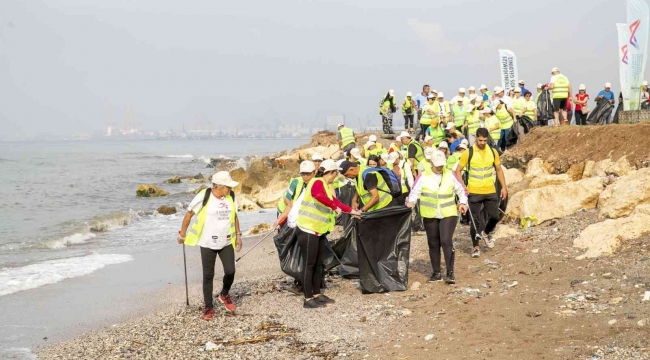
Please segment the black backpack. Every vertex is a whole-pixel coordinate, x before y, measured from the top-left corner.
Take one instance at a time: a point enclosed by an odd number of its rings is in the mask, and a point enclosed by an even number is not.
[[[211,188],[207,188],[209,189],[206,189],[202,203],[202,205],[201,210],[204,206],[205,207],[209,200],[211,192]],[[234,203],[235,199],[235,193],[231,190],[229,195],[230,195]]]

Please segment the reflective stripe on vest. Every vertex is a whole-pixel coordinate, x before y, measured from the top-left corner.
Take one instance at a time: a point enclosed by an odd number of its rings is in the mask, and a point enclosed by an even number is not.
[[[314,178],[309,182],[300,207],[297,225],[302,228],[320,234],[324,234],[332,230],[334,226],[333,219],[334,211],[328,207],[325,206],[312,197],[311,192],[313,185],[317,182],[321,182],[329,199],[333,199],[330,186],[324,182],[322,178]]]
[[[518,98],[512,100],[513,108],[515,115],[522,115],[523,113],[523,109],[525,108],[526,102],[524,98]]]
[[[500,139],[501,135],[501,128],[497,128],[496,130],[490,130],[492,128],[496,125],[500,123],[499,119],[495,116],[493,115],[485,119],[485,126],[489,131],[489,135],[493,140],[497,141]]]
[[[436,119],[440,119],[440,113],[442,112],[447,118],[450,112],[450,110],[449,103],[448,103],[444,101],[442,103],[442,109],[441,106],[441,102],[437,101],[434,104],[434,113],[433,117]]]
[[[496,116],[501,124],[501,128],[502,130],[506,130],[512,128],[513,124],[513,120],[511,115],[506,109],[506,105],[504,104],[501,108],[501,109],[496,110]]]
[[[446,137],[444,128],[442,127],[442,123],[438,123],[440,124],[438,126],[434,128],[430,127],[430,134],[433,138],[435,147],[437,147]]]
[[[423,113],[420,119],[420,124],[423,125],[430,125],[435,117],[433,113],[432,114],[433,109],[433,105],[436,103],[432,104],[428,103],[425,105],[427,106],[427,110],[422,112]]]
[[[559,74],[554,86],[552,90],[552,98],[559,98],[563,99],[564,98],[568,98],[569,85],[569,81],[567,77],[562,74]]]
[[[377,182],[377,188],[379,199],[376,204],[366,211],[370,212],[378,210],[383,208],[389,205],[392,201],[392,197],[389,192],[390,191],[388,187],[380,173],[375,172],[367,174],[367,176],[376,176],[378,181]],[[368,204],[372,197],[371,193],[367,190],[364,187],[362,175],[364,168],[359,174],[356,181],[356,187],[358,195],[364,205]]]
[[[291,201],[294,202],[299,197],[304,185],[304,181],[303,181],[302,177],[298,177],[290,179],[290,184],[295,180],[299,181],[298,182],[296,186],[296,188],[293,195],[292,194]],[[283,197],[278,201],[277,210],[281,213],[285,210],[286,206],[287,206],[284,201],[285,197],[283,193]],[[287,189],[288,193],[289,189]]]
[[[407,113],[408,110],[412,109],[412,103],[410,102],[412,101],[407,98],[405,98],[402,104],[402,113]],[[411,111],[409,114],[412,114],[412,110]]]
[[[345,127],[339,130],[340,136],[341,134],[342,147],[344,147],[350,144],[355,143],[354,133],[353,130],[346,127]]]
[[[210,196],[207,203],[198,212],[197,222],[191,226],[191,228],[187,232],[184,244],[190,246],[196,246],[200,239],[205,223],[207,215],[207,207],[208,207],[212,196]],[[230,195],[226,195],[225,198],[230,208],[229,223],[229,238],[230,236],[232,246],[235,247],[236,241],[236,228],[235,226],[236,210],[234,202]],[[205,195],[205,191],[211,191],[209,188],[199,193],[202,199]]]
[[[474,110],[467,118],[468,130],[468,134],[471,135],[475,135],[476,131],[480,126],[480,117],[479,112],[478,110]]]
[[[382,103],[381,102],[380,109],[380,113],[383,115],[387,114],[389,110],[390,106],[390,101],[387,100]]]
[[[494,185],[493,178],[495,157],[494,156],[494,150],[486,145],[486,154],[485,159],[481,156],[478,148],[473,144],[473,156],[469,165],[468,163],[468,189],[471,194],[473,188],[489,187]]]
[[[409,146],[411,145],[416,146],[417,150],[416,151],[414,165],[416,165],[420,162],[424,160],[424,155],[422,147],[417,141],[413,140],[410,141]],[[407,151],[408,153],[408,149],[407,147]]]
[[[454,104],[453,109],[453,114],[455,127],[458,129],[465,124],[467,114],[465,110],[465,106],[463,105],[459,106],[458,104]]]
[[[439,184],[435,179],[432,171],[425,172],[420,181],[422,181],[422,194],[420,198],[420,210],[422,218],[435,218],[439,212],[444,217],[450,217],[458,215],[454,193],[454,176],[451,171],[443,170],[442,179]]]
[[[529,117],[530,119],[534,121],[536,120],[535,111],[535,102],[532,101],[532,100],[526,102],[526,110],[524,114],[524,115]]]

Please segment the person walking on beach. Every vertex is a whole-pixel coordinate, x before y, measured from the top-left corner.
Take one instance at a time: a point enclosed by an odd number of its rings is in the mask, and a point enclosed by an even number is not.
[[[488,248],[494,248],[494,242],[491,235],[499,220],[499,194],[502,200],[507,198],[507,189],[504,174],[500,165],[500,160],[497,151],[488,145],[489,131],[485,128],[479,128],[476,133],[476,143],[467,150],[463,152],[456,168],[456,178],[462,178],[462,170],[467,167],[468,175],[468,183],[467,187],[469,195],[468,200],[471,221],[470,229],[473,246],[471,255],[474,259],[480,256],[479,239],[483,239]],[[501,185],[501,192],[497,195],[495,184],[493,179],[494,171],[496,171],[497,178]],[[488,214],[488,219],[486,224],[481,213],[483,206]]]
[[[350,150],[356,146],[355,142],[356,142],[354,133],[352,129],[345,127],[343,123],[339,123],[338,126],[337,138],[339,146],[343,153],[346,153]]]
[[[441,268],[441,248],[445,258],[446,272],[445,283],[455,285],[454,266],[455,251],[452,238],[458,221],[458,211],[464,214],[468,211],[467,203],[468,199],[463,186],[450,170],[446,169],[447,160],[442,152],[436,150],[428,159],[433,166],[417,178],[408,198],[407,207],[414,208],[416,204],[420,199],[420,213],[423,219],[429,250],[429,255],[433,270],[429,282],[442,281]],[[459,199],[458,209],[455,199],[456,195]]]
[[[392,127],[393,119],[393,115],[397,110],[394,93],[392,88],[381,101],[380,104],[380,114],[382,117],[382,122],[384,134],[394,134]]]
[[[333,218],[342,211],[358,215],[360,214],[341,202],[333,195],[332,184],[338,174],[338,167],[334,161],[329,159],[322,162],[318,175],[309,182],[300,206],[300,214],[297,221],[298,232],[297,239],[301,257],[306,261],[300,280],[304,290],[304,300],[303,307],[309,309],[317,308],[336,302],[320,292],[323,274],[323,268],[322,264],[326,255],[326,236],[334,227]]]
[[[553,105],[554,111],[554,126],[560,126],[560,112],[562,119],[567,119],[567,115],[566,111],[568,98],[572,91],[570,83],[568,79],[565,75],[561,74],[559,68],[555,67],[552,70],[552,76],[549,83],[549,89],[552,90]]]
[[[224,269],[223,285],[218,297],[219,301],[224,305],[227,311],[234,312],[237,308],[228,293],[234,281],[235,271],[235,249],[239,252],[242,247],[240,227],[237,215],[237,205],[233,190],[239,183],[233,180],[227,171],[221,171],[214,174],[211,179],[213,187],[202,191],[191,201],[179,232],[178,243],[193,246],[200,245],[203,273],[203,291],[205,306],[204,313],[201,318],[208,321],[214,317],[213,292],[214,271],[217,256],[219,256]],[[198,220],[188,232],[188,228],[194,214],[198,214]]]
[[[356,162],[344,161],[340,167],[340,171],[346,178],[355,180],[356,192],[352,200],[352,209],[357,210],[360,199],[362,207],[359,211],[368,212],[379,210],[397,203],[390,193],[390,190],[383,177],[379,172],[370,172],[363,178],[363,172],[369,168]]]

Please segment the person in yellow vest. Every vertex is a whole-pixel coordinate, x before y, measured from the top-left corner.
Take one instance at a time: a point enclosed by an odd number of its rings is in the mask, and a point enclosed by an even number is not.
[[[411,92],[407,92],[406,97],[402,103],[401,108],[405,123],[404,128],[408,131],[414,131],[413,127],[414,125],[414,119],[415,109],[417,105],[414,100]]]
[[[436,150],[436,149],[429,147],[425,149],[424,154],[425,160],[419,163],[417,168],[418,172],[418,176],[420,176],[425,172],[431,170],[431,163],[432,162],[428,161]]]
[[[314,164],[315,169],[321,168],[320,167],[321,164],[324,159],[323,155],[319,153],[314,153],[312,156],[312,161]]]
[[[515,115],[516,119],[517,118],[523,115],[525,107],[526,107],[526,100],[522,97],[521,88],[518,87],[514,89],[514,97],[512,100],[512,104]]]
[[[394,134],[392,129],[393,121],[393,115],[398,109],[396,103],[393,89],[392,88],[380,102],[380,114],[382,117],[382,122],[384,134]]]
[[[441,121],[445,121],[451,118],[451,109],[449,103],[444,100],[444,93],[440,91],[437,95],[436,100],[434,104],[434,119],[438,119]]]
[[[367,159],[361,155],[361,150],[358,149],[358,148],[354,148],[349,151],[349,155],[348,160],[352,161],[356,161],[364,164],[367,163]]]
[[[406,153],[408,154],[404,157],[410,162],[412,174],[415,178],[419,162],[425,161],[424,154],[424,150],[420,143],[411,138],[410,132],[403,131],[400,135],[402,142],[407,148]]]
[[[549,89],[552,90],[553,105],[554,111],[554,122],[555,126],[560,126],[559,117],[561,111],[562,119],[567,119],[567,102],[569,98],[569,94],[573,94],[569,80],[565,75],[561,74],[559,68],[555,67],[552,70],[552,76],[549,83]]]
[[[442,141],[441,141],[437,148],[437,150],[445,154],[445,157],[449,157],[450,156],[450,152],[449,145],[446,140]]]
[[[433,147],[434,145],[433,143],[434,139],[430,135],[426,135],[428,136],[425,136],[423,146],[425,148]]]
[[[366,164],[367,168],[375,168],[380,167],[380,157],[376,155],[371,155],[367,158],[367,162]]]
[[[465,100],[459,97],[456,97],[456,103],[453,105],[452,110],[453,122],[457,128],[461,128],[465,126],[466,118],[467,114],[466,111],[466,106],[469,102],[468,98]]]
[[[436,148],[445,138],[445,128],[447,124],[446,118],[442,115],[437,124],[430,126],[427,130],[427,134],[433,138],[433,143]]]
[[[458,220],[458,211],[464,214],[468,211],[468,201],[464,187],[454,175],[452,171],[446,169],[447,160],[442,152],[436,150],[430,157],[432,167],[421,175],[415,182],[407,201],[407,207],[414,208],[419,198],[420,202],[420,211],[426,232],[430,258],[433,270],[429,282],[442,281],[441,268],[441,248],[444,255],[446,270],[445,283],[450,284],[455,284],[454,266],[455,250],[453,243],[453,236]],[[458,207],[455,199],[456,195],[460,199]]]
[[[475,134],[476,130],[480,127],[480,112],[484,107],[484,103],[477,98],[475,101],[477,103],[473,105],[470,99],[470,103],[467,108],[466,125],[463,132],[468,140],[470,145],[474,143],[475,139]]]
[[[305,261],[300,281],[304,290],[304,300],[303,307],[309,309],[322,307],[335,302],[334,300],[321,293],[321,283],[323,272],[322,264],[326,255],[326,235],[333,229],[334,225],[332,218],[343,211],[358,215],[360,214],[339,201],[333,194],[332,185],[338,173],[338,167],[334,161],[329,159],[322,162],[318,176],[310,180],[305,190],[305,194],[300,206],[300,213],[297,220],[297,239],[300,255]]]
[[[456,98],[459,99],[459,97],[462,101],[464,105],[465,104],[468,102],[468,98],[466,95],[466,89],[461,87],[462,88],[459,88],[458,94]]]
[[[236,307],[228,293],[234,281],[235,271],[235,249],[238,253],[242,247],[240,226],[237,214],[237,204],[232,189],[240,183],[233,180],[227,171],[221,171],[214,174],[211,179],[212,187],[198,193],[188,206],[188,210],[184,217],[178,238],[178,243],[193,246],[199,245],[201,256],[203,272],[203,292],[205,307],[202,319],[209,320],[214,317],[213,291],[214,271],[217,256],[219,256],[223,266],[224,275],[222,289],[219,294],[218,299],[225,307],[227,311],[234,312]],[[188,232],[193,214],[198,214],[197,221]]]
[[[493,144],[499,144],[501,137],[501,124],[498,118],[493,114],[492,109],[487,108],[482,111],[484,116],[484,126],[488,131]],[[500,104],[497,106],[505,106],[505,104]]]
[[[538,85],[537,83],[537,93],[534,100],[535,102],[536,105],[539,97],[543,91],[542,89],[543,85],[544,84],[539,83]]]
[[[467,139],[462,139],[459,144],[456,148],[455,152],[450,155],[447,160],[447,169],[454,172],[455,174],[455,171],[461,156],[462,156],[463,151],[467,150],[469,144]]]
[[[532,93],[528,90],[524,95],[525,102],[524,115],[531,119],[536,124],[537,108],[536,102],[531,100],[532,98]]]
[[[476,92],[476,88],[474,86],[470,86],[468,89],[468,100],[473,95],[477,96]]]
[[[376,135],[372,134],[369,137],[367,142],[363,146],[361,151],[362,157],[367,157],[370,155],[379,155],[384,152],[385,152],[381,143],[376,140],[378,140]],[[372,144],[376,147],[372,150],[376,150],[372,153],[369,152],[369,148]]]
[[[435,116],[435,112],[434,108],[436,96],[429,94],[427,103],[422,106],[421,109],[422,116],[420,118],[420,127],[422,139],[425,136],[428,129],[436,118]]]
[[[316,172],[316,167],[314,162],[306,160],[302,162],[299,167],[299,177],[292,178],[290,181],[289,186],[285,192],[284,196],[278,201],[277,209],[278,213],[278,218],[272,227],[276,229],[279,225],[284,223],[287,218],[293,204],[298,198],[311,179],[313,178]]]
[[[370,212],[379,210],[389,206],[395,205],[396,203],[391,194],[389,188],[381,174],[377,172],[368,173],[364,179],[362,174],[368,167],[362,166],[355,162],[344,161],[340,167],[343,175],[350,179],[354,179],[357,192],[353,197],[352,202],[352,208],[356,210],[360,201],[362,205],[361,212]]]
[[[402,144],[401,137],[399,136],[397,136],[394,143],[391,143],[387,153],[390,154],[394,152],[401,153]]]
[[[490,92],[485,84],[480,85],[480,102],[484,103],[486,106],[490,104],[493,97],[493,94]]]
[[[500,160],[497,151],[488,145],[489,134],[487,129],[480,127],[477,131],[475,144],[462,154],[456,169],[457,178],[461,178],[463,169],[467,167],[468,175],[468,183],[467,188],[469,195],[468,203],[470,214],[470,229],[473,245],[472,258],[480,257],[479,239],[483,239],[487,248],[494,248],[494,242],[491,234],[495,228],[500,218],[499,209],[499,194],[501,199],[507,199],[507,188],[503,171],[500,165]],[[495,172],[501,187],[501,193],[497,194],[493,177]],[[482,207],[486,210],[488,218],[486,223],[481,213]]]
[[[353,130],[344,126],[345,125],[339,122],[338,127],[337,139],[339,146],[343,153],[345,153],[355,147],[355,136]]]
[[[505,150],[506,146],[507,138],[514,125],[514,120],[513,116],[512,109],[509,109],[506,103],[500,100],[496,100],[492,105],[492,109],[499,121],[500,125],[501,133],[496,147]]]

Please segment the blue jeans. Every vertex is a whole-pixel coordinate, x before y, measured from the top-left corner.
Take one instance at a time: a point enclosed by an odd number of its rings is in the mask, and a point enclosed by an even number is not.
[[[497,144],[497,148],[500,148],[505,147],[506,142],[508,134],[509,134],[512,128],[508,129],[502,129],[501,132],[501,136]]]

